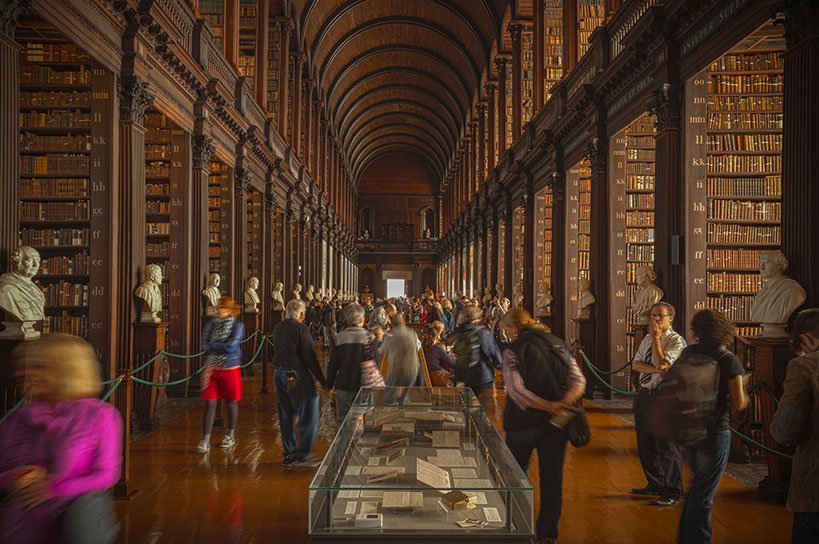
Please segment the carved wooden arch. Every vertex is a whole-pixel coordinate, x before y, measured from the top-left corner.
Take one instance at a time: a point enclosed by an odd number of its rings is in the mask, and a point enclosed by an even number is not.
[[[498,34],[496,37],[496,41],[498,44],[498,54],[511,54],[512,49],[511,36],[508,30],[509,26],[513,20],[513,10],[511,5],[507,5],[505,9],[500,28],[498,30]]]
[[[408,135],[414,135],[423,138],[427,144],[427,148],[433,150],[440,164],[446,164],[448,154],[446,148],[441,146],[437,141],[428,138],[428,133],[423,127],[403,125],[403,129],[399,131],[395,130],[394,126],[389,125],[375,128],[367,136],[366,140],[358,142],[355,148],[350,150],[351,165],[355,166],[356,161],[359,157],[360,151],[367,148],[371,143],[379,140],[386,141],[393,137]]]
[[[395,152],[412,155],[418,158],[431,169],[434,174],[440,179],[444,170],[442,166],[435,162],[431,162],[432,155],[426,155],[421,153],[417,139],[409,141],[403,140],[408,136],[402,136],[400,140],[395,140],[388,142],[371,142],[370,146],[374,146],[363,153],[358,165],[354,165],[352,173],[357,185],[362,173],[364,172],[371,162],[382,156]],[[421,140],[421,147],[427,144]]]
[[[455,147],[456,135],[454,127],[444,126],[450,130],[444,132],[438,123],[433,122],[430,118],[415,111],[409,111],[398,109],[407,105],[417,106],[421,111],[432,111],[428,104],[411,100],[390,99],[376,103],[369,110],[378,109],[370,115],[358,115],[345,132],[345,137],[343,143],[345,149],[350,150],[356,141],[363,128],[370,126],[373,122],[388,116],[404,115],[416,119],[421,119],[434,128],[436,135],[440,138],[440,142],[444,148],[449,149],[450,154]]]
[[[333,117],[337,119],[336,114],[351,94],[361,87],[381,76],[402,75],[412,75],[417,76],[434,83],[438,87],[444,90],[443,94],[449,98],[456,106],[459,112],[463,112],[468,111],[470,100],[468,90],[462,87],[463,94],[460,101],[456,96],[448,85],[436,75],[415,67],[410,67],[395,65],[383,67],[361,77],[350,86],[345,89],[333,106],[330,105],[331,99],[331,95],[327,92],[328,107],[329,111],[333,112]],[[359,95],[365,94],[362,91]]]
[[[445,113],[445,117],[449,121],[448,125],[457,132],[457,112],[449,108],[443,101],[439,100],[439,96],[427,88],[411,84],[395,83],[391,83],[369,89],[364,93],[359,94],[349,103],[349,107],[343,112],[339,112],[337,119],[337,127],[340,132],[344,130],[347,119],[351,119],[350,114],[355,110],[362,100],[374,97],[384,93],[397,97],[401,94],[406,93],[412,93],[412,95],[423,95],[428,98]],[[376,104],[374,103],[367,106],[368,108],[372,107]]]
[[[391,129],[395,135],[403,133],[400,129],[409,127],[427,131],[429,120],[419,114],[396,111],[391,111],[367,119],[366,123],[360,126],[354,134],[350,136],[348,152],[353,153],[357,147],[362,145],[372,138],[383,129]],[[433,125],[436,132],[433,136],[438,136],[432,140],[445,158],[452,155],[452,147],[448,145],[444,135]],[[374,124],[375,122],[389,120],[383,124]],[[414,123],[416,121],[423,122],[420,126]]]
[[[420,208],[418,212],[419,218],[419,230],[422,234],[424,229],[429,229],[432,237],[437,237],[437,214],[434,208],[427,205]],[[432,212],[433,216],[431,226],[427,224],[426,215],[427,212]]]
[[[369,205],[364,205],[359,207],[357,213],[356,217],[358,226],[358,234],[362,235],[364,230],[367,230],[371,238],[374,236],[374,226],[375,210]],[[370,211],[369,219],[364,226],[363,216],[364,212],[368,210]]]
[[[379,144],[404,143],[415,142],[411,145],[419,146],[427,151],[430,155],[429,159],[433,159],[436,166],[436,172],[439,176],[444,172],[447,158],[441,151],[431,145],[423,133],[419,134],[408,131],[400,133],[394,133],[386,135],[379,139],[374,139],[359,147],[350,157],[350,165],[356,178],[362,169],[358,165],[360,161],[367,157],[372,150],[377,149]]]

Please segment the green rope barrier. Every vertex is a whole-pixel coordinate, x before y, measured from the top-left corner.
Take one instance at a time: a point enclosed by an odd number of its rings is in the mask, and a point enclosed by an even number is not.
[[[0,418],[0,426],[11,417],[10,416],[20,408],[30,397],[29,393],[26,393],[9,411]]]
[[[169,382],[152,382],[138,378],[139,377],[132,376],[131,379],[135,382],[143,385],[150,386],[164,387],[178,385],[186,382],[190,380],[195,376],[203,371],[205,367],[205,364],[188,376],[184,378],[175,381]]]
[[[623,390],[615,387],[606,382],[598,373],[587,357],[585,353],[581,351],[581,355],[584,362],[588,367],[592,373],[598,380],[598,381],[604,385],[612,391],[621,395],[629,397],[634,397],[638,394],[635,392]]]
[[[780,404],[780,399],[775,396],[770,389],[768,385],[765,381],[761,381],[754,382],[763,390],[764,390],[777,406]]]
[[[261,329],[257,328],[251,335],[242,341],[241,340],[240,344],[244,344],[251,340],[252,339],[260,333],[261,333]]]
[[[258,357],[264,345],[264,342],[260,342],[253,357],[246,363],[240,365],[240,368],[245,368],[251,365]]]
[[[625,365],[618,369],[610,371],[606,371],[594,365],[589,361],[589,365],[590,363],[600,375],[614,375],[624,370],[629,367],[633,364],[634,360],[628,361]]]
[[[159,354],[174,358],[183,359],[191,359],[199,357],[205,353],[203,350],[197,353],[189,355],[185,355],[175,354],[163,351]]]
[[[789,461],[792,461],[793,456],[777,450],[770,448],[759,442],[745,435],[734,428],[730,428],[731,432],[738,436],[741,440],[767,453],[772,454]]]
[[[121,375],[113,381],[115,382],[113,385],[101,398],[102,401],[107,401],[120,385],[125,377],[125,375]]]

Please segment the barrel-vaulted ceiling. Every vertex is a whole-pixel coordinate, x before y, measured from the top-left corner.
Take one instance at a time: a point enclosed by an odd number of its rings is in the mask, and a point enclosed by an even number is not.
[[[453,155],[480,88],[485,81],[491,53],[502,33],[502,23],[508,0],[295,0],[294,9],[301,49],[306,52],[311,73],[319,83],[323,100],[353,178],[357,180],[368,165],[387,154],[403,154],[418,157],[441,180]]]

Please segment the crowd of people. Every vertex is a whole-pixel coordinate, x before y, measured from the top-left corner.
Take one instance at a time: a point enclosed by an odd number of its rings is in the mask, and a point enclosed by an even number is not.
[[[338,419],[343,421],[361,387],[391,387],[399,389],[422,385],[469,388],[482,403],[495,396],[496,371],[500,370],[507,398],[502,418],[507,446],[524,471],[528,471],[533,450],[538,452],[540,504],[536,537],[542,542],[555,542],[562,508],[563,465],[569,433],[567,425],[556,423],[564,413],[576,414],[587,383],[568,345],[521,307],[509,308],[509,301],[501,296],[439,298],[427,291],[420,298],[361,301],[290,301],[272,333],[274,376],[284,465],[313,467],[321,461],[311,454],[318,433],[319,399],[317,385],[334,393]],[[54,334],[28,343],[15,354],[31,400],[0,426],[0,532],[2,542],[114,542],[118,529],[109,490],[121,475],[122,419],[113,405],[100,400],[100,366],[90,345],[74,335]],[[677,536],[680,543],[711,542],[711,507],[727,462],[730,443],[729,412],[747,408],[744,368],[730,349],[735,331],[733,323],[717,310],[700,310],[689,323],[695,343],[689,345],[672,327],[676,309],[665,301],[651,306],[649,326],[633,360],[633,371],[640,373],[634,411],[639,457],[647,483],[632,493],[653,497],[657,506],[672,506],[683,500]],[[769,430],[778,443],[795,446],[788,506],[794,512],[793,543],[819,542],[819,308],[800,312],[791,327],[793,348],[797,356],[788,366],[782,399]],[[235,448],[238,403],[241,399],[240,343],[245,334],[235,300],[223,296],[203,333],[204,366],[200,394],[205,403],[200,453],[209,452],[216,400],[226,401],[227,430],[218,447]],[[698,420],[701,434],[696,441],[679,442],[657,423],[658,401],[668,393],[669,376],[705,360],[714,364],[710,413]],[[684,495],[682,476],[683,458],[690,464],[694,474]]]

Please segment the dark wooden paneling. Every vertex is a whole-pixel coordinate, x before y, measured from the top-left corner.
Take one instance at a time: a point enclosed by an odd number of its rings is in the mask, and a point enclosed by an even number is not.
[[[385,195],[389,194],[414,195],[424,195],[433,196],[435,192],[435,180],[431,172],[416,158],[406,155],[393,154],[386,156],[375,161],[362,173],[358,188],[359,195]],[[430,204],[434,206],[432,199]]]

